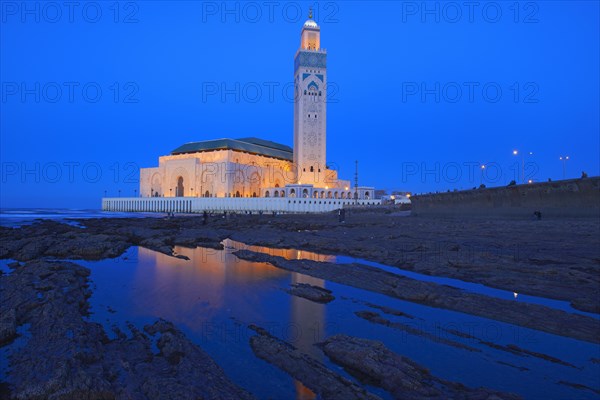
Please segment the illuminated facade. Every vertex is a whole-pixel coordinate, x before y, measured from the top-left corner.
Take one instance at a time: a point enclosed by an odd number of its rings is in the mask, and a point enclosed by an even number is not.
[[[312,13],[302,27],[300,45],[295,55],[294,72],[295,97],[294,108],[294,148],[284,145],[256,138],[229,139],[229,138],[188,143],[159,158],[159,166],[154,168],[144,168],[140,170],[140,196],[145,197],[282,197],[324,199],[373,199],[374,187],[352,187],[349,181],[338,179],[337,171],[328,168],[326,161],[326,114],[327,86],[326,51],[320,47],[320,28],[312,18]]]

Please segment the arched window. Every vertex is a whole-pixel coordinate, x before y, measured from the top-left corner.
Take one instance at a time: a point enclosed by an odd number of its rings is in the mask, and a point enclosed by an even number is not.
[[[210,192],[207,190],[204,195],[204,197],[208,197],[206,198],[210,197]]]
[[[334,192],[334,198],[337,199],[338,197],[338,192]]]
[[[333,192],[329,191],[327,193],[327,198],[331,199],[332,197],[332,193]]]
[[[270,197],[270,195],[269,191],[266,191],[265,193],[265,197]],[[277,197],[277,194],[275,194],[275,197]]]
[[[257,196],[256,192],[253,192],[252,197],[257,197]]]
[[[308,196],[308,189],[304,189],[302,193],[302,197],[307,198]]]
[[[275,198],[279,197],[279,193],[276,189],[274,192],[274,197],[277,197]]]
[[[235,197],[239,197],[237,198],[241,197],[240,192],[238,191],[236,191]]]
[[[365,197],[366,199],[370,199],[370,194],[367,190],[367,192],[365,192]]]
[[[290,197],[296,197],[296,194],[295,189],[291,189],[289,193],[290,195]]]

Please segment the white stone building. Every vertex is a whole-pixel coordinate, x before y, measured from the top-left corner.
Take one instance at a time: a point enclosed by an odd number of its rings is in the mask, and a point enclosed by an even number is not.
[[[322,199],[339,199],[368,200],[374,197],[374,187],[353,187],[349,180],[340,180],[335,170],[328,169],[326,159],[326,116],[327,84],[326,51],[320,47],[320,28],[310,16],[302,28],[300,46],[295,55],[294,77],[295,87],[294,122],[294,150],[288,146],[252,137],[237,139],[227,138],[188,143],[159,158],[159,167],[140,169],[140,197],[280,197]]]

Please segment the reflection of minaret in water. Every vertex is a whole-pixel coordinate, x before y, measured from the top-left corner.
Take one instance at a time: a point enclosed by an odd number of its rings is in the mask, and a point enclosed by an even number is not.
[[[313,344],[322,341],[325,337],[325,305],[295,296],[291,296],[291,322],[297,335],[294,339],[293,345],[301,351],[318,360],[321,360],[322,354]],[[304,275],[293,273],[291,279],[291,284],[303,283],[324,288],[326,284],[324,280]],[[301,382],[296,381],[296,400],[311,400],[315,398],[315,394],[304,386]],[[296,250],[296,259],[313,259],[316,261],[331,261],[321,256],[313,257],[312,254]]]

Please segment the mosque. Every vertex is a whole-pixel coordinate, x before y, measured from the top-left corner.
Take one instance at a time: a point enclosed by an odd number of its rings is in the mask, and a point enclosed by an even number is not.
[[[301,31],[300,46],[295,55],[294,64],[295,99],[294,104],[294,148],[274,142],[253,137],[216,139],[183,144],[167,155],[159,157],[158,167],[140,169],[140,196],[148,198],[189,197],[219,198],[242,197],[273,197],[323,199],[351,199],[356,201],[373,199],[374,187],[352,186],[350,181],[340,179],[335,170],[328,168],[326,160],[327,51],[321,48],[319,25],[313,20],[311,12]]]

